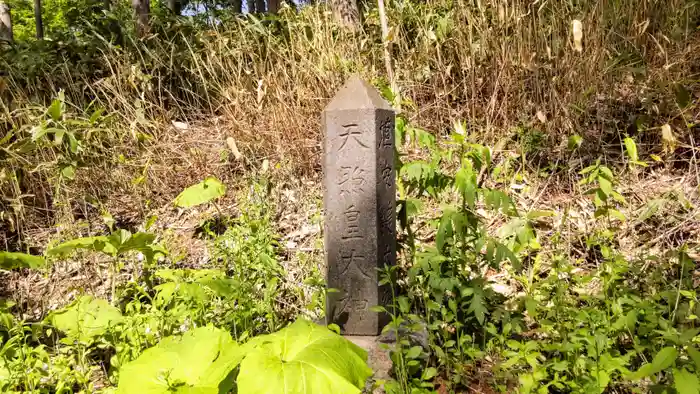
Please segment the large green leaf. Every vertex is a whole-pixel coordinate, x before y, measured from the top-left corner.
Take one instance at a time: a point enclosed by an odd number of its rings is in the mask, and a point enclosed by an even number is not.
[[[299,320],[277,333],[254,339],[257,347],[249,352],[241,364],[241,368],[237,379],[239,394],[315,394],[319,393],[340,394],[358,394],[364,386],[366,379],[373,373],[366,363],[367,353],[353,343],[323,327],[304,320]]]
[[[9,270],[19,268],[39,268],[45,265],[45,261],[43,257],[21,253],[0,251],[0,269]]]
[[[232,372],[239,363],[244,354],[242,350],[232,339],[228,332],[212,327],[199,327],[181,336],[167,337],[155,346],[147,350],[137,359],[127,364],[121,369],[117,392],[119,394],[164,394],[177,393],[224,394],[229,392],[233,386]]]
[[[116,254],[116,249],[110,242],[109,238],[105,236],[97,236],[93,237],[88,237],[80,238],[65,242],[49,250],[47,254],[51,256],[61,256],[69,254],[79,249],[84,249],[101,252],[112,255]]]
[[[636,380],[659,373],[672,365],[675,361],[678,354],[677,350],[673,347],[665,347],[656,354],[651,363],[645,364],[636,371],[627,376],[631,380]]]
[[[684,369],[673,369],[674,385],[678,394],[700,394],[700,383],[697,375],[688,371]]]
[[[77,340],[84,343],[90,343],[96,337],[105,333],[108,327],[120,322],[123,318],[120,311],[105,300],[101,299],[95,299],[90,296],[82,296],[72,304],[66,308],[53,313],[49,315],[49,321],[55,328],[65,333],[70,339]]]
[[[226,191],[226,187],[217,179],[213,177],[208,177],[203,181],[186,189],[175,198],[175,205],[183,208],[187,208],[202,204],[223,196]]]
[[[157,254],[165,254],[165,250],[159,246],[154,244],[155,238],[154,234],[139,232],[132,234],[128,231],[123,229],[118,229],[108,236],[99,236],[79,238],[61,244],[49,250],[47,255],[54,256],[61,256],[69,254],[79,249],[85,249],[104,253],[112,256],[116,256],[131,251],[136,251],[141,252],[150,263]]]

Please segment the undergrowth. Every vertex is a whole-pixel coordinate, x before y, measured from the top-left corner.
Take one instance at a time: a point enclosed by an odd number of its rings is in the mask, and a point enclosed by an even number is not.
[[[373,82],[397,110],[398,264],[382,272],[394,292],[390,326],[399,343],[389,350],[394,367],[389,380],[372,382],[390,393],[455,392],[622,393],[635,392],[700,393],[700,331],[698,327],[697,216],[698,47],[697,28],[700,12],[696,1],[617,0],[565,2],[388,2],[389,49],[396,81],[384,79],[383,45],[377,11],[369,7],[363,31],[348,32],[335,25],[324,5],[285,9],[277,16],[216,14],[222,23],[213,25],[203,18],[155,17],[151,35],[140,40],[125,23],[116,36],[108,25],[131,18],[119,5],[101,21],[51,33],[50,39],[0,48],[0,266],[2,278],[32,277],[45,285],[51,271],[68,266],[76,277],[93,268],[92,282],[69,293],[70,303],[25,299],[7,291],[11,281],[0,282],[0,390],[6,392],[70,393],[75,392],[247,392],[318,392],[359,393],[369,373],[363,352],[327,329],[304,321],[322,318],[324,293],[318,230],[286,221],[295,214],[317,224],[319,212],[289,212],[293,201],[305,207],[318,198],[320,111],[349,73],[359,73]],[[202,258],[181,253],[171,237],[185,220],[196,221],[190,238]],[[571,38],[574,19],[583,27],[582,44]],[[294,235],[310,239],[305,249],[293,242]]]

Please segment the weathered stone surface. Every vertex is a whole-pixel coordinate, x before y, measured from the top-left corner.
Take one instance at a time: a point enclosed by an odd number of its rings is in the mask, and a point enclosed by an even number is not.
[[[390,305],[391,295],[387,286],[379,286],[378,268],[395,264],[396,257],[395,242],[396,223],[395,214],[394,123],[394,112],[373,87],[357,77],[352,77],[324,110],[322,117],[324,130],[324,179],[325,245],[328,287],[340,290],[328,294],[326,310],[327,322],[338,324],[343,334],[352,335],[379,335],[389,316],[369,311],[373,305]]]
[[[385,392],[382,386],[375,383],[381,381],[387,381],[391,379],[391,372],[393,365],[391,358],[391,353],[396,347],[395,343],[386,344],[380,340],[381,336],[347,336],[346,338],[358,346],[367,351],[368,357],[367,363],[374,373],[366,382],[363,392],[365,394],[384,394]]]

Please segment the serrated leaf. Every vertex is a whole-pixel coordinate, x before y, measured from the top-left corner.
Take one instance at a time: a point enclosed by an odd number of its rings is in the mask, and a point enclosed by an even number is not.
[[[486,312],[487,310],[483,296],[482,291],[475,291],[472,297],[470,305],[468,311],[473,313],[476,317],[480,324],[484,324]]]
[[[217,179],[213,177],[208,177],[203,181],[187,188],[177,196],[174,203],[177,207],[188,208],[205,203],[209,202],[224,195],[226,191],[226,187]]]
[[[23,253],[0,251],[0,269],[9,270],[21,268],[29,268],[34,269],[43,267],[45,265],[45,261],[43,257],[31,255]]]
[[[238,346],[231,338],[229,332],[213,327],[199,327],[180,336],[174,336],[165,338],[152,348],[148,349],[135,360],[123,366],[120,370],[117,394],[130,394],[134,393],[151,394],[167,394],[173,392],[172,387],[179,393],[216,394],[229,392],[234,386],[232,372],[245,354],[245,346]]]
[[[436,234],[436,245],[439,251],[443,251],[445,247],[447,240],[453,236],[453,230],[452,223],[451,212],[445,212],[442,217]]]
[[[674,386],[678,394],[696,394],[700,393],[700,383],[697,375],[688,371],[684,369],[679,370],[674,368],[673,372],[674,380]]]
[[[366,364],[367,353],[353,343],[323,327],[301,319],[286,328],[276,333],[255,338],[256,348],[249,352],[241,364],[237,380],[238,393],[275,394],[314,394],[318,393],[351,394],[360,393],[372,371]]]
[[[101,299],[96,299],[90,296],[82,296],[71,305],[61,310],[54,312],[49,315],[48,319],[52,326],[61,331],[73,339],[85,343],[91,343],[94,338],[105,333],[110,326],[121,322],[123,318],[120,311],[105,300]]]

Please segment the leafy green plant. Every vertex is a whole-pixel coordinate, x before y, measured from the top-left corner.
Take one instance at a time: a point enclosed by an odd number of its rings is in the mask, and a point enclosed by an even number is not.
[[[239,393],[297,393],[301,394],[324,393],[337,393],[344,394],[359,393],[372,372],[366,363],[367,353],[356,345],[324,327],[318,326],[305,320],[298,321],[278,332],[253,339],[253,347],[243,359],[237,381]]]
[[[123,319],[121,312],[106,301],[101,299],[96,299],[90,296],[82,296],[67,307],[58,311],[51,313],[47,319],[53,327],[67,335],[66,343],[71,344],[77,341],[88,345],[92,343],[95,338],[105,334],[109,328],[120,323]]]
[[[234,386],[234,369],[240,365],[236,381],[236,392],[311,394],[315,393],[336,392],[344,394],[359,393],[365,381],[372,373],[366,363],[367,353],[347,340],[327,329],[304,320],[298,321],[276,333],[258,337],[243,346],[237,345],[227,332],[211,327],[197,328],[178,337],[165,338],[156,346],[147,350],[137,359],[122,368],[117,393],[131,393],[136,391],[146,393],[195,392],[202,393],[228,393]]]
[[[626,202],[623,196],[618,192],[614,188],[615,177],[612,172],[608,167],[601,164],[599,159],[596,163],[580,171],[580,175],[586,175],[580,180],[579,184],[584,185],[592,185],[592,187],[583,194],[593,195],[593,201],[596,208],[595,217],[605,217],[609,219],[615,218],[623,222],[626,218],[616,207],[616,203],[624,204]]]
[[[97,236],[80,238],[65,242],[54,247],[48,250],[47,255],[52,256],[64,256],[72,253],[79,249],[83,249],[106,254],[112,257],[111,265],[112,283],[112,290],[111,294],[113,304],[116,300],[116,283],[114,279],[115,275],[119,268],[119,262],[118,258],[129,252],[138,252],[143,256],[148,264],[151,264],[155,257],[165,255],[165,249],[155,244],[155,235],[147,233],[139,232],[133,234],[124,229],[120,229],[113,232],[108,236]]]
[[[22,253],[12,252],[0,251],[0,269],[9,270],[20,268],[30,268],[34,269],[43,267],[45,264],[45,259],[40,256],[36,256]]]
[[[117,393],[129,394],[137,392],[146,394],[173,393],[229,393],[235,383],[230,373],[239,363],[244,354],[239,346],[231,338],[230,333],[208,326],[196,328],[182,335],[164,338],[155,346],[147,350],[137,359],[121,367]]]
[[[187,188],[178,195],[174,201],[175,205],[182,208],[189,208],[209,202],[225,195],[227,187],[214,177],[208,177],[203,181]]]

